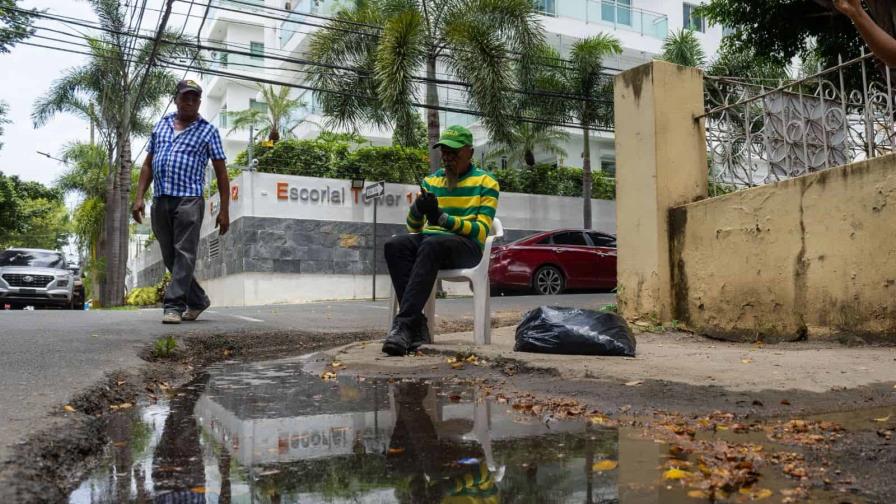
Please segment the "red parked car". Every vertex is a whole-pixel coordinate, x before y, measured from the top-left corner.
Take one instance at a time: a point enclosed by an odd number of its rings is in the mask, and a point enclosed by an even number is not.
[[[492,289],[497,291],[529,289],[541,294],[555,295],[569,289],[611,289],[616,287],[616,236],[589,230],[563,229],[538,233],[508,244],[492,247],[489,274]]]

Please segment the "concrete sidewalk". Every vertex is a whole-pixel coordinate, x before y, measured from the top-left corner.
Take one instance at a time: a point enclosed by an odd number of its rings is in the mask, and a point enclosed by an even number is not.
[[[799,342],[770,345],[742,344],[716,341],[685,333],[673,332],[663,334],[637,333],[637,358],[534,354],[513,351],[515,327],[503,327],[492,331],[492,345],[478,347],[473,344],[472,333],[437,334],[435,343],[424,347],[425,355],[400,358],[388,357],[380,351],[381,342],[356,343],[327,352],[354,370],[366,368],[389,372],[444,365],[448,354],[471,352],[486,360],[511,359],[527,367],[550,370],[567,379],[595,378],[627,383],[637,381],[660,380],[698,386],[715,385],[734,392],[797,390],[820,393],[838,389],[850,389],[870,384],[896,382],[896,347],[847,347],[834,343]]]

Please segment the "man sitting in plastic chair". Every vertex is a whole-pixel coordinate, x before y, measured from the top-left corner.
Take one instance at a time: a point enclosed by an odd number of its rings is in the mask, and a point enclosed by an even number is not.
[[[473,165],[471,160],[474,152],[471,132],[462,126],[451,126],[444,131],[434,148],[440,148],[443,168],[425,178],[420,185],[421,191],[411,206],[406,220],[407,228],[411,234],[396,236],[385,242],[384,254],[400,308],[381,350],[391,356],[403,356],[416,351],[423,343],[431,341],[427,323],[423,310],[432,290],[440,269],[470,268],[478,264],[497,209],[499,194],[499,185],[493,175]]]

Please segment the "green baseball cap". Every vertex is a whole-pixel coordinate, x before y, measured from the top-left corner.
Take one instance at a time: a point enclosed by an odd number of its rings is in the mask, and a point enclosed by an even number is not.
[[[448,127],[442,132],[438,142],[433,147],[445,146],[454,149],[459,149],[465,146],[473,146],[473,140],[472,133],[466,128],[458,125],[454,125]]]

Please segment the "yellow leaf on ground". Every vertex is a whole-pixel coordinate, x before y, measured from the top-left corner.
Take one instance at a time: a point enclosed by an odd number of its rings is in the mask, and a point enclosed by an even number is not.
[[[617,461],[607,459],[594,463],[591,470],[599,472],[610,471],[616,469],[618,465]]]
[[[878,418],[874,418],[874,421],[877,422],[883,423],[889,421],[892,415],[887,415],[889,416]]]
[[[688,497],[700,499],[708,499],[709,497],[707,493],[702,490],[692,490],[687,493]]]
[[[744,487],[739,489],[739,494],[750,496],[751,500],[759,500],[767,498],[773,495],[773,491],[769,489],[761,488],[755,489],[751,487]]]
[[[65,405],[63,409],[67,412],[69,413],[73,413],[76,411],[75,408],[70,405]]]
[[[607,422],[608,418],[602,415],[594,415],[589,418],[592,424],[601,425],[605,424]]]
[[[663,473],[663,479],[668,480],[678,480],[687,478],[691,476],[691,473],[677,468],[671,468]]]
[[[463,363],[459,362],[455,362],[450,364],[453,369],[463,369],[464,367]]]

